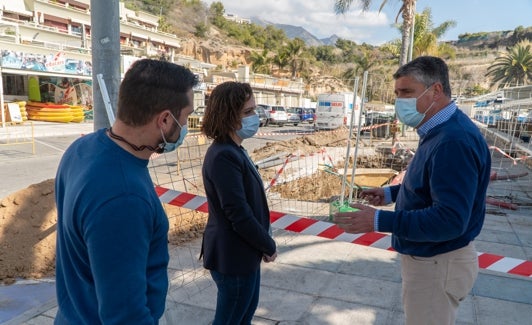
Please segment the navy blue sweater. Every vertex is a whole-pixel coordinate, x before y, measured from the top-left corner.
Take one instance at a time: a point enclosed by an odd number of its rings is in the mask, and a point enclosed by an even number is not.
[[[398,253],[427,257],[448,252],[465,246],[479,234],[483,224],[485,212],[486,191],[489,182],[491,163],[490,152],[485,140],[477,128],[468,117],[458,109],[449,120],[435,127],[420,139],[419,146],[413,159],[409,165],[402,184],[391,187],[392,200],[396,202],[395,211],[379,211],[379,231],[392,233],[392,246]]]
[[[156,193],[147,167],[148,161],[137,158],[121,148],[106,136],[105,130],[101,129],[75,141],[64,154],[57,173],[55,186],[58,217],[57,228],[56,284],[58,308],[55,324],[156,324],[164,311],[168,284],[167,267],[169,260],[167,235],[169,224],[161,203]]]

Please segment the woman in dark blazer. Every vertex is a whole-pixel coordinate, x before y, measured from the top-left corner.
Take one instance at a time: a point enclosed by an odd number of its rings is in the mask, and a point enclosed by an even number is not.
[[[209,214],[203,237],[202,247],[203,265],[210,273],[218,288],[216,312],[213,324],[250,324],[258,304],[260,284],[260,261],[273,262],[277,256],[275,243],[270,233],[269,210],[262,180],[254,164],[241,144],[244,139],[251,137],[257,132],[260,122],[255,110],[256,104],[250,84],[235,82],[226,82],[217,86],[210,95],[202,125],[202,132],[209,138],[214,140],[208,150],[204,159],[202,171],[204,186],[207,198]]]

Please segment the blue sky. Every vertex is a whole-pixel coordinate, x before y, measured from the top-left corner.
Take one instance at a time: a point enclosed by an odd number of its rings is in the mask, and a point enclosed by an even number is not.
[[[334,0],[263,0],[259,1],[221,0],[227,13],[235,14],[241,17],[248,18],[255,16],[272,22],[300,26],[319,38],[325,38],[335,34],[343,38],[352,40],[360,44],[364,42],[373,45],[379,45],[394,39],[400,38],[399,32],[392,26],[402,1],[398,0],[389,0],[381,13],[377,12],[382,0],[373,0],[373,5],[368,12],[362,13],[354,0],[351,10],[347,14],[336,16],[333,9]],[[457,23],[456,27],[450,29],[440,40],[457,40],[459,34],[487,31],[514,30],[517,26],[532,27],[532,0],[509,0],[503,1],[481,0],[418,0],[416,8],[418,13],[427,7],[431,8],[434,27],[445,21],[453,20]],[[209,6],[214,0],[204,0]]]

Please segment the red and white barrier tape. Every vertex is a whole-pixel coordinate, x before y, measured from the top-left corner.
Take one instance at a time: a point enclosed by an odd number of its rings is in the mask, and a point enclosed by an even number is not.
[[[283,164],[279,170],[277,171],[275,175],[270,182],[270,183],[266,189],[264,190],[267,190],[273,186],[274,186],[277,181],[277,180],[280,175],[284,170],[284,169],[293,156],[291,153],[285,160]]]
[[[516,165],[518,160],[525,160],[531,158],[532,156],[523,156],[516,158],[513,157],[499,148],[494,146],[489,146],[489,149],[492,149],[497,151],[503,155],[504,156],[512,160],[514,165]]]
[[[275,136],[294,135],[311,135],[315,134],[315,131],[311,130],[307,131],[303,131],[285,132],[272,132],[264,133],[266,132],[257,133],[256,132],[255,137],[270,136]]]
[[[276,211],[270,211],[270,218],[273,227],[298,233],[317,236],[334,240],[348,242],[365,246],[393,251],[391,244],[391,237],[386,234],[374,232],[362,234],[351,234],[345,232],[335,224],[308,218],[301,217]],[[479,252],[478,255],[480,268],[493,271],[522,276],[527,277],[532,277],[532,261],[524,260]],[[207,213],[208,209],[207,199],[198,195],[167,189],[156,185],[155,190],[161,201],[161,202],[189,209]]]

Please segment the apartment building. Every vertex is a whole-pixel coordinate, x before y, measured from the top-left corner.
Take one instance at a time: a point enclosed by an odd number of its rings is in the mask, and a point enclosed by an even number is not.
[[[37,89],[41,101],[54,101],[55,87],[66,78],[76,88],[78,104],[92,107],[91,13],[89,0],[0,0],[0,42],[1,58],[0,62],[3,87],[2,100],[36,100],[32,97]],[[119,2],[121,70],[123,74],[134,60],[144,57],[162,58],[188,67],[197,74],[202,82],[196,90],[195,101],[197,106],[204,105],[205,99],[216,84],[229,80],[250,82],[264,102],[294,106],[300,101],[303,93],[303,85],[301,80],[294,81],[253,74],[249,72],[249,67],[239,67],[237,71],[229,72],[216,71],[216,65],[199,61],[179,54],[180,42],[176,35],[159,31],[159,17],[149,13],[131,10],[125,7],[125,3]],[[38,89],[29,80],[33,75],[38,81]]]

